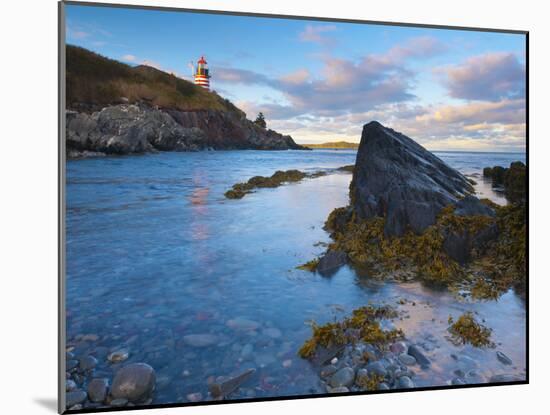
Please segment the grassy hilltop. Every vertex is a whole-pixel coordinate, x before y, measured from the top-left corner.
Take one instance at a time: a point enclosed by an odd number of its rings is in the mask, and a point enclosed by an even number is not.
[[[72,108],[84,106],[101,107],[112,104],[120,103],[123,96],[131,102],[144,101],[163,108],[182,110],[202,110],[206,109],[233,112],[243,116],[243,112],[231,103],[214,92],[210,92],[190,82],[149,66],[143,65],[134,67],[106,57],[77,46],[67,45],[66,50],[67,107]]]

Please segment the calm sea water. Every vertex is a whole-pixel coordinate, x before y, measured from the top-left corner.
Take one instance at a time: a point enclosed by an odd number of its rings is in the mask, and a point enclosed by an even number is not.
[[[525,373],[525,306],[512,291],[492,302],[461,303],[446,292],[435,292],[417,283],[398,284],[376,283],[345,267],[329,279],[294,268],[324,251],[317,243],[330,241],[322,226],[331,209],[347,204],[350,174],[336,173],[272,189],[263,189],[240,200],[226,200],[222,194],[233,184],[255,175],[270,175],[276,170],[295,169],[314,171],[355,163],[355,151],[318,150],[314,151],[243,151],[151,154],[142,156],[110,157],[67,162],[67,329],[69,342],[77,345],[77,352],[98,355],[100,364],[96,374],[110,376],[114,368],[103,357],[108,349],[129,348],[131,361],[145,361],[156,369],[158,380],[154,403],[185,402],[189,393],[201,392],[206,399],[208,378],[239,373],[250,366],[258,369],[250,381],[233,398],[322,393],[316,372],[295,353],[310,333],[309,320],[324,322],[347,315],[351,310],[370,302],[396,304],[401,297],[411,302],[399,307],[410,315],[397,323],[413,341],[426,344],[434,364],[429,371],[417,371],[416,385],[446,385],[460,365],[476,368],[486,378],[497,373]],[[468,310],[476,311],[492,329],[497,346],[515,362],[506,368],[495,358],[495,351],[453,346],[446,338],[447,318]],[[480,176],[481,168],[525,159],[525,154],[437,152],[438,157],[476,180],[479,193],[505,203]],[[182,340],[188,334],[215,335],[215,344],[193,348]],[[97,341],[75,342],[76,335],[97,334]],[[467,357],[457,363],[451,353]]]

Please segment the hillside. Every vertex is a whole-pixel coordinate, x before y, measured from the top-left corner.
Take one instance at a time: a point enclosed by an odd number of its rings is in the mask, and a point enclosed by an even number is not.
[[[309,148],[316,149],[356,149],[359,147],[359,143],[354,143],[343,141],[339,141],[337,142],[329,142],[318,144],[307,144],[305,145]]]
[[[67,152],[70,157],[107,154],[124,154],[160,151],[195,151],[207,149],[223,150],[236,149],[284,150],[291,149],[307,149],[295,143],[291,137],[257,125],[246,118],[246,114],[229,101],[214,92],[206,90],[190,82],[152,67],[143,65],[133,67],[80,47],[68,45],[66,51],[67,72],[66,85],[67,119]]]
[[[143,101],[159,107],[186,111],[207,109],[234,112],[242,116],[245,114],[231,103],[214,92],[207,91],[200,87],[190,82],[149,66],[142,65],[135,67],[102,56],[96,53],[77,46],[67,45],[66,50],[67,74],[66,89],[67,93],[66,98],[68,109],[89,108],[96,109],[108,105],[121,103],[121,97],[125,97],[132,103]]]

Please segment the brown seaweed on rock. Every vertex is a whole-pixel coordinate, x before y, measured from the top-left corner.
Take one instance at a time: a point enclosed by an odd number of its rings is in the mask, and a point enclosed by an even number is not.
[[[357,267],[366,268],[373,277],[399,279],[412,277],[427,283],[446,286],[455,290],[469,290],[475,298],[494,299],[512,287],[521,292],[525,290],[526,211],[524,202],[502,207],[485,199],[481,200],[470,194],[471,186],[465,178],[407,137],[377,123],[365,124],[350,189],[350,205],[332,210],[324,225],[334,241],[328,250],[346,252],[349,263]],[[513,163],[514,168],[520,177],[522,166]],[[518,200],[526,200],[518,190]],[[374,175],[384,186],[374,181]],[[521,180],[508,178],[511,183]]]

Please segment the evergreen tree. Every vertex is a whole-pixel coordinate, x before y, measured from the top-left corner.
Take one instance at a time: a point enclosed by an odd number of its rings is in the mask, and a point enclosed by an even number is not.
[[[264,115],[262,112],[259,112],[259,113],[254,123],[263,128],[266,128],[266,123]]]

